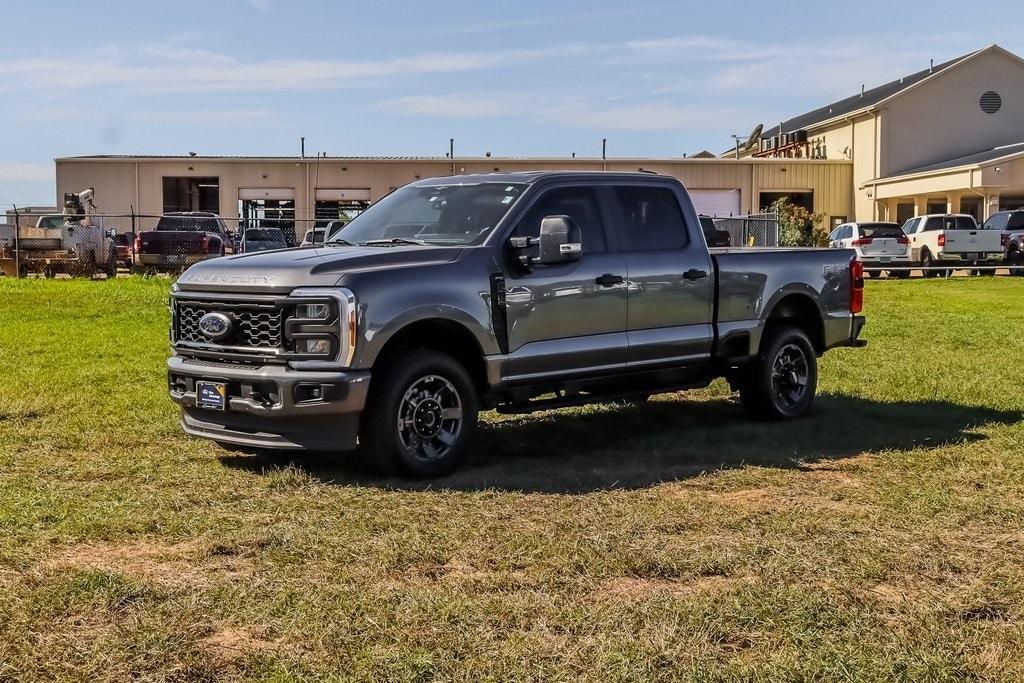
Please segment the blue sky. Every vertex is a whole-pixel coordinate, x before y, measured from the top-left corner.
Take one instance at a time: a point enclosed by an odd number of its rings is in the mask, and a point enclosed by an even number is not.
[[[593,2],[565,1],[303,2],[299,0],[177,0],[173,2],[18,2],[3,2],[0,54],[0,206],[54,202],[53,157],[86,154],[298,154],[300,135],[307,137],[307,152],[335,155],[443,155],[452,136],[459,155],[597,156],[607,136],[610,156],[679,156],[706,148],[719,152],[757,123],[769,124],[897,77],[994,42],[1024,55],[1024,11],[1017,2],[987,2],[966,11],[962,2],[791,2],[756,4],[737,2]]]

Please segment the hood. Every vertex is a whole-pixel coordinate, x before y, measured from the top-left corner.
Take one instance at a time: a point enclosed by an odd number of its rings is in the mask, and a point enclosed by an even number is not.
[[[297,287],[335,286],[342,276],[349,273],[439,264],[454,261],[464,250],[460,247],[403,246],[385,247],[347,247],[341,246],[285,249],[242,254],[206,260],[191,266],[176,281],[182,290],[205,291],[236,291],[241,289],[270,293],[288,292]]]

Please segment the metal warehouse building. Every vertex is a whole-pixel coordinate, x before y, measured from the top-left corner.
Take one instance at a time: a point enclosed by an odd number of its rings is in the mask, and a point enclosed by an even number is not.
[[[449,175],[530,170],[569,170],[652,171],[677,177],[688,187],[700,212],[720,216],[756,213],[783,193],[800,193],[810,197],[815,209],[831,217],[849,217],[852,207],[852,162],[847,160],[731,159],[692,159],[478,158],[230,157],[87,156],[56,159],[57,197],[89,187],[95,188],[95,204],[101,213],[158,214],[169,211],[196,210],[214,211],[225,217],[247,218],[273,214],[278,219],[336,218],[344,211],[359,208],[416,179]]]

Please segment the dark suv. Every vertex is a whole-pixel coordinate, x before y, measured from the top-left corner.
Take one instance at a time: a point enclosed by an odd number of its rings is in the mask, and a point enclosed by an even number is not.
[[[983,225],[983,229],[990,230],[998,230],[1002,232],[1002,243],[1006,263],[1011,269],[1011,274],[1018,275],[1024,275],[1024,258],[1024,208],[1011,211],[1002,211],[994,214],[988,218]]]

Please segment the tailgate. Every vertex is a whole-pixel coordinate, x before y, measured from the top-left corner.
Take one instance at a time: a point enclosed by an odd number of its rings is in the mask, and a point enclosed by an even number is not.
[[[871,242],[861,247],[861,253],[866,257],[890,256],[895,257],[903,257],[907,251],[907,246],[899,243],[898,238],[873,238]]]
[[[139,253],[146,254],[173,255],[178,254],[205,254],[207,250],[203,243],[204,233],[192,231],[151,231],[140,234],[141,249]]]
[[[1001,231],[977,229],[979,230],[948,230],[944,231],[945,239],[944,251],[948,253],[974,253],[997,252],[1001,251]]]

